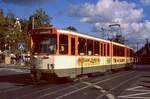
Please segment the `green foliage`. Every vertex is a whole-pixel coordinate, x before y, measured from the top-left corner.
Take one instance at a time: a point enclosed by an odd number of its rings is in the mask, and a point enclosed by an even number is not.
[[[46,12],[41,9],[36,10],[34,14],[30,16],[29,20],[25,19],[21,19],[19,20],[21,25],[19,26],[20,25],[15,25],[16,19],[16,18],[13,12],[9,11],[6,16],[3,14],[3,10],[1,8],[0,11],[0,50],[2,50],[2,51],[10,49],[12,51],[10,52],[16,53],[20,53],[20,49],[19,51],[17,48],[18,43],[25,43],[27,47],[28,45],[30,40],[29,39],[30,33],[32,29],[32,20],[33,22],[32,18],[34,17],[34,20],[35,28],[37,28],[45,26],[51,26],[51,21],[49,20],[53,19],[47,15]],[[29,49],[24,50],[26,51]]]
[[[18,26],[14,27],[15,21],[16,21],[15,16],[12,12],[8,12],[7,16],[5,17],[2,12],[2,10],[0,10],[0,49],[4,51],[4,50],[8,50],[9,49],[13,52],[18,52],[17,45],[18,43],[23,42],[27,44],[27,37],[28,39],[27,33],[24,33],[24,30],[23,32],[20,26]]]
[[[0,49],[4,49],[4,45],[6,41],[5,36],[6,38],[6,32],[9,30],[5,27],[7,26],[6,21],[6,19],[3,14],[3,10],[1,8],[0,10]]]
[[[49,21],[53,18],[51,17],[50,17],[46,14],[45,10],[44,12],[41,8],[39,9],[37,9],[35,13],[31,16],[30,17],[30,22],[32,23],[34,17],[34,27],[37,28],[45,26],[50,26],[51,24],[50,25],[51,21]]]

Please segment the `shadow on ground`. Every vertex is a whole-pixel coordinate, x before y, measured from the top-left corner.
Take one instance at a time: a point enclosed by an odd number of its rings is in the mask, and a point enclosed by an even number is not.
[[[50,84],[61,84],[68,83],[71,81],[69,81],[65,78],[58,78],[54,80],[51,80],[51,79],[47,81],[48,80],[42,80],[34,82],[30,75],[30,73],[25,73],[27,74],[22,74],[8,75],[0,76],[0,82],[4,82],[13,83],[17,86],[22,86],[31,85],[35,85]]]
[[[18,84],[22,85],[20,84],[25,85],[32,84],[32,80],[29,73],[25,73],[27,74],[20,74],[10,75],[6,75],[0,76],[0,82],[5,82],[14,83],[20,85]]]
[[[135,70],[141,71],[145,71],[150,72],[150,65],[135,65],[136,69]]]

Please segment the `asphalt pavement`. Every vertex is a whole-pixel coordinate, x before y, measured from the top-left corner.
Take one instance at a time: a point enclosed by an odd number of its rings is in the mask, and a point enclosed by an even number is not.
[[[16,71],[11,71],[16,73],[7,75],[8,70],[12,68],[5,68],[5,70],[1,70],[4,68],[0,68],[0,92],[1,99],[150,99],[150,66],[138,65],[136,69],[134,70],[123,71],[119,71],[111,73],[108,73],[104,75],[98,75],[94,77],[90,77],[86,79],[79,80],[75,82],[71,82],[65,81],[67,82],[60,83],[59,80],[57,82],[53,82],[41,81],[37,83],[33,83],[29,72],[25,71],[20,72],[19,69],[14,68],[12,69],[16,69]],[[19,72],[15,72],[18,70]],[[5,75],[2,74],[4,73]]]

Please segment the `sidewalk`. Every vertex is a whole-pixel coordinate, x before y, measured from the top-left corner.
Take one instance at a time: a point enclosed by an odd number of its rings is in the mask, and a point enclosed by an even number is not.
[[[21,69],[30,69],[30,67],[28,66],[17,64],[8,64],[0,63],[0,68],[8,68]]]

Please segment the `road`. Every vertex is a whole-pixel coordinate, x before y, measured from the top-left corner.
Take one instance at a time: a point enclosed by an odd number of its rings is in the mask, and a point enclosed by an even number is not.
[[[101,75],[84,79],[74,82],[54,82],[50,82],[42,81],[37,84],[33,84],[28,71],[11,69],[7,68],[8,69],[0,68],[0,99],[150,99],[150,66],[141,66],[143,65],[139,66],[134,70],[124,71],[120,71],[112,73],[108,73],[104,75]]]

